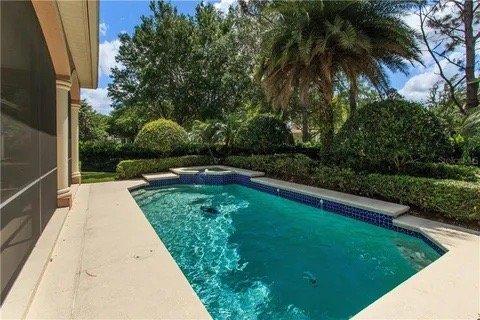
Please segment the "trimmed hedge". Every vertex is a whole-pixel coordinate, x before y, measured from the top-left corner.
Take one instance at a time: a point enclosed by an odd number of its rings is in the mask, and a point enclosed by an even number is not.
[[[79,146],[80,159],[81,163],[81,171],[100,172],[116,172],[116,167],[121,160],[128,159],[142,159],[155,158],[159,156],[157,153],[150,151],[141,149],[131,143],[122,144],[114,141],[104,140],[106,141],[93,141],[81,142]]]
[[[182,149],[188,140],[188,135],[184,128],[172,120],[161,118],[160,119],[146,123],[138,133],[135,139],[134,144],[139,147],[144,149],[149,150],[163,154],[168,154],[177,149]]]
[[[447,179],[463,181],[476,182],[480,182],[480,168],[473,166],[460,165],[456,165],[444,163],[426,163],[415,162],[406,164],[405,170],[401,173],[408,175],[422,177],[427,177],[437,179]]]
[[[338,154],[343,156],[343,160],[355,168],[373,168],[375,172],[377,168],[390,167],[401,171],[407,163],[415,161],[422,162],[438,162],[453,150],[449,137],[449,132],[436,115],[419,104],[400,100],[385,100],[368,104],[359,110],[354,116],[347,120],[336,138],[336,150]]]
[[[194,166],[209,165],[214,164],[212,157],[205,156],[191,155],[192,156],[174,157],[155,159],[122,160],[117,166],[116,171],[120,179],[129,179],[139,177],[143,174],[149,173],[164,172],[174,167]]]
[[[224,163],[229,166],[247,169],[257,171],[261,171],[268,175],[274,176],[283,180],[302,179],[308,179],[311,173],[311,169],[315,164],[317,162],[302,154],[280,154],[276,155],[265,155],[243,156],[230,156],[225,159]]]
[[[480,185],[469,182],[449,180],[442,180],[420,177],[401,175],[367,174],[359,174],[347,169],[322,166],[318,166],[313,173],[312,184],[318,186],[339,191],[401,203],[421,210],[428,213],[433,213],[440,216],[462,221],[474,221],[480,219]]]
[[[211,151],[216,158],[222,158],[232,155],[252,155],[252,150],[240,148],[223,146],[213,146],[209,149],[204,145],[190,143],[183,148],[174,150],[167,155],[163,155],[157,152],[146,150],[138,147],[131,143],[122,144],[118,142],[105,140],[107,141],[89,141],[80,143],[80,158],[82,167],[81,171],[115,172],[118,164],[121,160],[142,159],[154,159],[167,156],[168,157],[191,155],[193,154],[200,155],[211,155]],[[321,149],[318,147],[292,146],[280,146],[269,152],[286,153],[302,153],[314,159],[319,159]]]
[[[408,205],[426,212],[436,214],[440,216],[463,221],[474,221],[480,219],[480,184],[476,183],[460,181],[435,179],[402,175],[395,175],[360,173],[347,169],[322,165],[312,160],[308,160],[302,155],[278,155],[274,156],[255,156],[247,157],[243,156],[227,157],[224,164],[247,169],[263,171],[268,175],[278,178],[354,194],[387,200]]]

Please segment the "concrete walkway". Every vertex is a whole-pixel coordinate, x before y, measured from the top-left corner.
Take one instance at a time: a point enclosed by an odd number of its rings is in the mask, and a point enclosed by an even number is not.
[[[26,315],[26,319],[135,319],[143,318],[172,319],[209,319],[210,316],[179,268],[142,213],[126,188],[141,184],[143,181],[122,181],[96,184],[85,184],[80,186],[72,208],[66,220],[49,263]]]
[[[386,294],[356,315],[353,319],[478,319],[480,312],[480,239],[478,235],[469,230],[454,226],[407,215],[394,219],[394,224],[409,229],[421,232],[447,250],[443,256]]]

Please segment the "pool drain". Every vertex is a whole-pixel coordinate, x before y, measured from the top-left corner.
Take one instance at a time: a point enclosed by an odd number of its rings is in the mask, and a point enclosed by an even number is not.
[[[215,217],[219,215],[220,214],[219,210],[214,207],[208,206],[201,206],[200,208],[203,212],[205,216],[210,217]]]

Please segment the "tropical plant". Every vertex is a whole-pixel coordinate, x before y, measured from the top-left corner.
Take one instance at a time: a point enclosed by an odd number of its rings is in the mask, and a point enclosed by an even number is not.
[[[275,2],[267,8],[271,15],[273,23],[264,36],[264,49],[262,65],[260,69],[263,84],[268,96],[284,105],[290,98],[296,86],[302,92],[313,86],[320,88],[323,102],[320,109],[328,126],[323,141],[326,150],[330,150],[334,135],[333,114],[334,83],[340,74],[344,74],[352,83],[356,92],[356,80],[360,75],[376,86],[388,87],[388,81],[384,68],[386,67],[394,71],[405,70],[407,65],[405,60],[419,60],[419,50],[416,43],[414,31],[401,20],[398,13],[406,7],[406,2],[378,1],[327,1],[320,0],[316,1],[290,2]]]

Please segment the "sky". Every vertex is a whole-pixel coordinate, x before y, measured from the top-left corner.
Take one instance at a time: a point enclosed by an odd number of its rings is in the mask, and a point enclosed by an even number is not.
[[[101,0],[100,5],[99,48],[99,81],[97,89],[81,89],[81,97],[87,100],[96,110],[103,114],[108,114],[111,110],[107,87],[110,82],[110,69],[116,65],[115,58],[120,45],[118,38],[119,33],[127,33],[132,34],[135,26],[139,24],[142,15],[149,15],[149,1],[109,1]],[[408,99],[420,101],[425,100],[431,87],[440,79],[435,66],[428,54],[423,53],[424,66],[416,64],[411,67],[408,76],[401,73],[389,73],[391,86]],[[179,12],[192,15],[199,1],[187,0],[174,0],[170,2],[175,5]],[[232,5],[236,5],[236,0],[210,0],[218,10],[225,12]],[[418,17],[412,15],[404,17],[405,22],[418,31]],[[446,71],[452,74],[455,70],[451,69]]]

